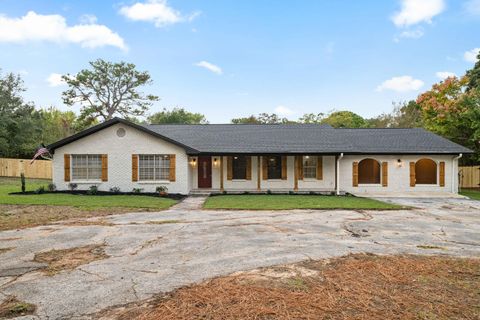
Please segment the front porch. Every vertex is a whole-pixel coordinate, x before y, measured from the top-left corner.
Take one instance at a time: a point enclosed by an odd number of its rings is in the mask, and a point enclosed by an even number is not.
[[[197,194],[206,193],[210,194],[227,192],[232,193],[287,193],[292,192],[304,194],[308,193],[329,194],[339,191],[337,188],[336,156],[332,155],[206,155],[204,156],[193,156],[189,157],[190,186],[191,194]]]

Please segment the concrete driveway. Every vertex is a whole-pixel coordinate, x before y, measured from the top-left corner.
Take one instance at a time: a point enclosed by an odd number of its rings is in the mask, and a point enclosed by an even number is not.
[[[381,254],[410,253],[417,254],[442,254],[460,256],[480,256],[480,202],[461,199],[381,199],[419,207],[413,210],[393,211],[294,210],[290,211],[204,211],[195,209],[197,199],[193,198],[175,208],[160,212],[122,214],[106,218],[107,225],[76,225],[59,224],[16,231],[0,232],[0,248],[14,248],[0,255],[0,299],[13,294],[20,300],[34,304],[38,307],[35,318],[49,319],[88,319],[101,309],[142,299],[208,278],[257,267],[294,262],[310,258],[315,259],[345,255],[349,253],[366,252]],[[89,263],[70,271],[63,271],[52,276],[45,275],[40,269],[43,265],[32,261],[36,253],[53,249],[65,249],[92,244],[104,244],[107,258]],[[163,224],[157,222],[171,220]]]

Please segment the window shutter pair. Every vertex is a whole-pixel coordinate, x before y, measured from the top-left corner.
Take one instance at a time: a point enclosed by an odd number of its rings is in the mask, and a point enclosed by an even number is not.
[[[439,163],[439,185],[440,187],[444,187],[445,185],[445,161],[444,163],[443,161]],[[411,162],[409,163],[410,173],[410,187],[415,187],[416,183],[415,164],[415,162]]]
[[[232,156],[228,156],[227,159],[227,180],[232,180],[233,178],[233,158]],[[252,170],[251,165],[251,156],[246,156],[246,180],[251,180],[251,174]]]
[[[173,182],[176,181],[176,155],[174,154],[170,154],[169,157],[170,162],[169,173],[169,181]],[[139,158],[138,154],[132,154],[132,181],[134,182],[138,181],[138,168]]]
[[[382,187],[387,187],[388,185],[388,162],[382,162],[381,165],[382,174],[381,181]],[[354,187],[358,187],[358,162],[353,162],[352,167],[352,186]]]
[[[108,155],[106,154],[102,154],[101,157],[101,181],[105,182],[108,181]],[[64,181],[68,183],[71,179],[70,173],[71,171],[71,166],[70,161],[71,159],[70,154],[64,154]]]

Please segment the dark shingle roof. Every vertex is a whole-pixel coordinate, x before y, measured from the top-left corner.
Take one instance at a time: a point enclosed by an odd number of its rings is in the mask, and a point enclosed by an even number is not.
[[[327,125],[307,124],[289,124],[267,125],[241,124],[179,125],[149,125],[141,126],[119,118],[114,118],[47,146],[53,153],[55,149],[113,125],[119,123],[133,127],[144,132],[182,147],[190,154],[207,153],[215,154],[242,153],[260,154],[265,153],[312,153],[335,154],[339,153],[352,154],[358,153],[395,154],[447,154],[472,153],[472,151],[437,135],[421,129],[335,129]]]
[[[444,154],[467,153],[472,151],[430,132],[418,128],[412,129],[335,129],[329,126],[312,124],[242,125],[227,124],[219,125],[148,125],[146,128],[190,147],[202,153],[338,153],[425,153]]]

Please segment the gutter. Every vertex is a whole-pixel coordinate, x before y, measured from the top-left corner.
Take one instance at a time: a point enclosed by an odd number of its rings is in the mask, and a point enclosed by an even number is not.
[[[458,161],[463,155],[461,152],[460,154],[452,159],[452,175],[451,179],[452,191],[454,193],[458,193],[459,189],[460,180],[457,173],[457,175],[458,181],[457,188],[455,188],[455,169],[454,171],[455,165],[455,161]],[[457,171],[458,173],[458,164],[457,166]]]
[[[340,161],[344,156],[343,152],[342,154],[341,152],[339,156],[337,159],[336,165],[337,169],[336,184],[336,195],[340,195],[340,177]]]

